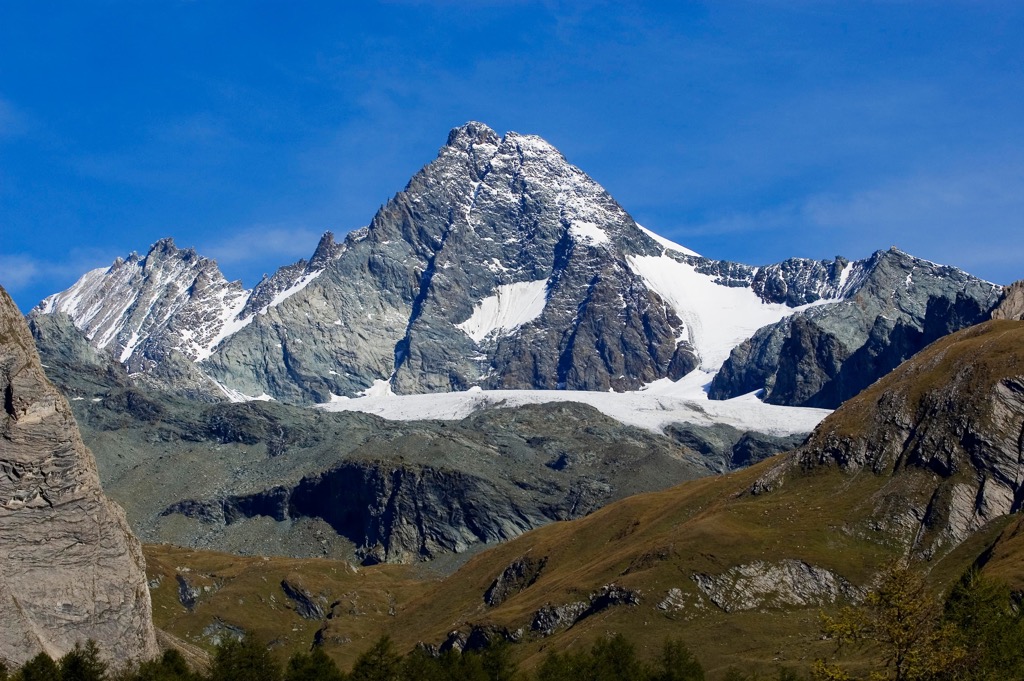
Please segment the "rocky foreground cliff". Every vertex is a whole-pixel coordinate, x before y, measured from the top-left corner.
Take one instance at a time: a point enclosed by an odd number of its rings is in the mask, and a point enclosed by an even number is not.
[[[129,528],[122,510],[104,497],[93,456],[82,442],[68,403],[45,377],[32,338],[20,312],[5,291],[0,288],[0,390],[3,396],[3,409],[0,413],[0,634],[0,658],[19,664],[43,651],[56,658],[87,639],[95,640],[104,656],[115,662],[154,656],[157,649],[141,548]]]

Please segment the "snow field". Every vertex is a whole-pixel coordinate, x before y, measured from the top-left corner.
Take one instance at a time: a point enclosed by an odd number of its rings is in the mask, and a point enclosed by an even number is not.
[[[470,319],[455,325],[478,344],[492,333],[509,332],[539,317],[543,311],[547,301],[548,278],[539,280],[502,285],[497,288],[496,294],[483,299],[476,304]]]
[[[607,416],[625,424],[660,433],[670,424],[681,423],[708,426],[720,423],[740,429],[778,435],[810,432],[831,410],[776,406],[762,403],[754,393],[724,401],[708,400],[705,389],[714,374],[698,370],[675,382],[665,378],[654,382],[640,390],[620,393],[610,392],[547,390],[481,390],[478,386],[462,392],[403,395],[382,395],[380,380],[367,392],[367,396],[351,399],[336,399],[315,407],[329,412],[354,411],[373,414],[389,420],[460,420],[481,409],[561,402],[578,402],[593,406]]]
[[[713,372],[720,368],[734,347],[754,334],[759,328],[776,322],[796,312],[812,306],[836,302],[832,300],[821,300],[810,305],[793,308],[783,304],[765,303],[750,287],[731,287],[718,284],[710,276],[700,273],[690,264],[676,260],[668,255],[656,256],[627,256],[628,266],[668,303],[683,322],[688,332],[686,338],[693,346],[701,360],[700,369]]]

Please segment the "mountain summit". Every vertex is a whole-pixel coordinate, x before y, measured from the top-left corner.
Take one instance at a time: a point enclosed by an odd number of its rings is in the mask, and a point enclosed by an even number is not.
[[[1000,289],[951,268],[941,268],[894,251],[859,262],[793,259],[764,268],[708,259],[641,228],[605,190],[540,137],[509,132],[502,137],[482,123],[471,122],[452,130],[437,157],[376,213],[368,227],[351,232],[339,245],[328,232],[312,258],[283,268],[249,292],[225,280],[213,262],[162,240],[148,253],[87,274],[69,290],[46,299],[32,314],[67,313],[96,347],[106,348],[144,379],[238,399],[258,397],[309,403],[367,394],[433,392],[485,388],[631,390],[661,378],[676,379],[698,368],[712,376],[729,359],[729,375],[716,384],[716,396],[726,397],[778,383],[791,359],[778,350],[793,334],[784,329],[730,354],[760,328],[781,324],[806,309],[822,332],[816,343],[836,346],[836,360],[819,372],[833,373],[867,341],[879,314],[912,328],[951,331],[984,318],[999,297]],[[884,298],[893,271],[909,282],[897,305]],[[912,338],[885,356],[907,356],[925,343]],[[843,306],[835,315],[823,309],[868,296],[878,304]],[[946,309],[959,311],[954,323],[938,319]],[[795,366],[819,361],[797,356]]]

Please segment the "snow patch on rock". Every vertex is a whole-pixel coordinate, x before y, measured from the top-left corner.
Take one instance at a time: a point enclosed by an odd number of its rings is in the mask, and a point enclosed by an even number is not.
[[[579,221],[572,224],[569,229],[569,233],[576,241],[596,245],[608,244],[610,241],[607,233],[596,224],[591,222]]]
[[[548,278],[498,286],[495,294],[480,301],[475,305],[472,315],[465,321],[455,325],[478,344],[492,334],[504,335],[537,318],[542,314],[547,301]]]
[[[701,369],[715,372],[725,361],[734,347],[754,334],[759,328],[776,322],[796,312],[812,306],[836,302],[832,300],[820,300],[807,306],[793,307],[778,303],[765,303],[750,287],[728,286],[717,283],[712,277],[698,272],[693,265],[676,259],[668,255],[656,256],[627,256],[628,266],[668,303],[684,323],[688,333],[684,339],[692,344],[701,360]]]
[[[370,387],[358,393],[361,398],[385,398],[394,397],[390,382],[386,380],[376,379]],[[339,404],[333,398],[331,404]],[[335,409],[327,409],[332,412]],[[337,409],[340,410],[347,410],[345,409]],[[346,404],[352,400],[349,400]]]

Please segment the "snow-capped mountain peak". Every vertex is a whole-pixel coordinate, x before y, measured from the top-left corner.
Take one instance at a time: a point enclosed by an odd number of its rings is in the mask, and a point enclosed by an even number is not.
[[[34,312],[39,314],[66,313],[98,349],[107,349],[133,370],[142,370],[145,344],[159,339],[195,358],[210,349],[211,344],[220,336],[224,325],[241,310],[250,293],[238,282],[227,282],[214,261],[198,255],[193,249],[178,249],[170,237],[155,242],[143,258],[134,253],[126,259],[117,259],[109,268],[89,271],[68,290],[45,299]]]
[[[840,364],[855,354],[870,334],[908,333],[876,319],[898,320],[909,328],[948,328],[925,319],[950,307],[953,326],[975,319],[999,294],[990,286],[973,286],[974,279],[916,263],[903,254],[877,255],[860,262],[795,259],[759,267],[707,258],[639,226],[606,190],[540,137],[509,132],[502,136],[482,123],[470,122],[452,130],[437,156],[377,212],[367,227],[350,233],[340,244],[327,232],[310,259],[283,267],[248,291],[224,279],[214,262],[162,239],[142,258],[134,256],[86,274],[71,289],[45,300],[33,314],[67,312],[97,348],[108,348],[133,371],[151,371],[173,350],[193,361],[228,394],[262,396],[297,402],[323,402],[376,390],[407,393],[492,389],[632,390],[661,379],[677,379],[697,368],[712,374],[725,364],[744,393],[769,385],[766,372],[735,368],[762,355],[779,363],[779,340],[750,360],[750,340],[792,320],[820,325],[825,349],[818,353]],[[919,342],[916,337],[896,339],[904,351]],[[890,282],[907,280],[899,292]]]

